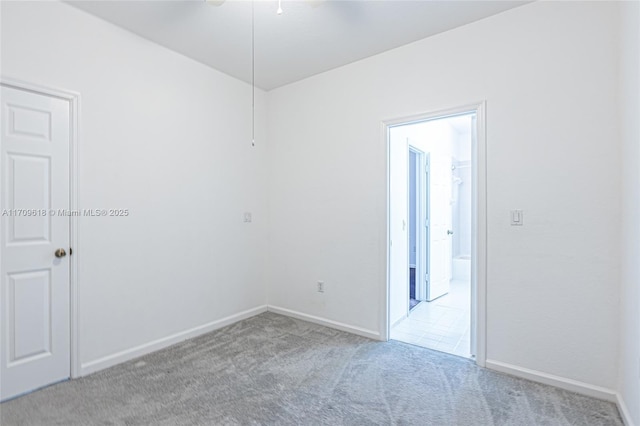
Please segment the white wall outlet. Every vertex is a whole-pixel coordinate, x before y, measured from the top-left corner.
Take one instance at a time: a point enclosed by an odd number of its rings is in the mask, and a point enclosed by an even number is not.
[[[243,216],[243,219],[245,223],[251,223],[252,221],[252,213],[250,212],[245,212]]]
[[[324,293],[325,289],[325,285],[324,281],[317,281],[317,292]]]
[[[510,222],[511,226],[522,226],[523,224],[523,211],[521,210],[511,210],[510,215]]]

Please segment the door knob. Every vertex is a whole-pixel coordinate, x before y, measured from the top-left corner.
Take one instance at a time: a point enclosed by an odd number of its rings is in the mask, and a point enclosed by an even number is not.
[[[57,258],[61,258],[66,256],[67,253],[66,252],[63,248],[58,248],[54,253]]]
[[[447,235],[453,235],[453,231],[451,230],[447,230]]]

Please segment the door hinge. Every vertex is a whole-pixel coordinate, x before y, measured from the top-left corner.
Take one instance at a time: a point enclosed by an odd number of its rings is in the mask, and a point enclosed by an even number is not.
[[[428,284],[429,280],[429,275],[427,274],[425,274],[425,282],[427,282]]]
[[[69,255],[72,255],[73,254],[73,250],[71,247],[69,250]]]

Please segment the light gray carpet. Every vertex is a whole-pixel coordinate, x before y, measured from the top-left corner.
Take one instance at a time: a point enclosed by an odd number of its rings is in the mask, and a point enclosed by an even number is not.
[[[217,331],[81,379],[55,385],[0,405],[2,425],[345,425],[623,425],[613,404],[478,368],[468,360],[397,342],[382,343],[270,313],[265,313]]]

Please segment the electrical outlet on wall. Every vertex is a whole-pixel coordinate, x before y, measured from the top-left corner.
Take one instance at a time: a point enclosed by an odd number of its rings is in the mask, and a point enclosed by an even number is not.
[[[246,223],[251,223],[252,221],[252,213],[250,212],[245,212],[243,216],[243,221]]]
[[[325,289],[325,285],[324,281],[317,281],[317,292],[324,293]]]

